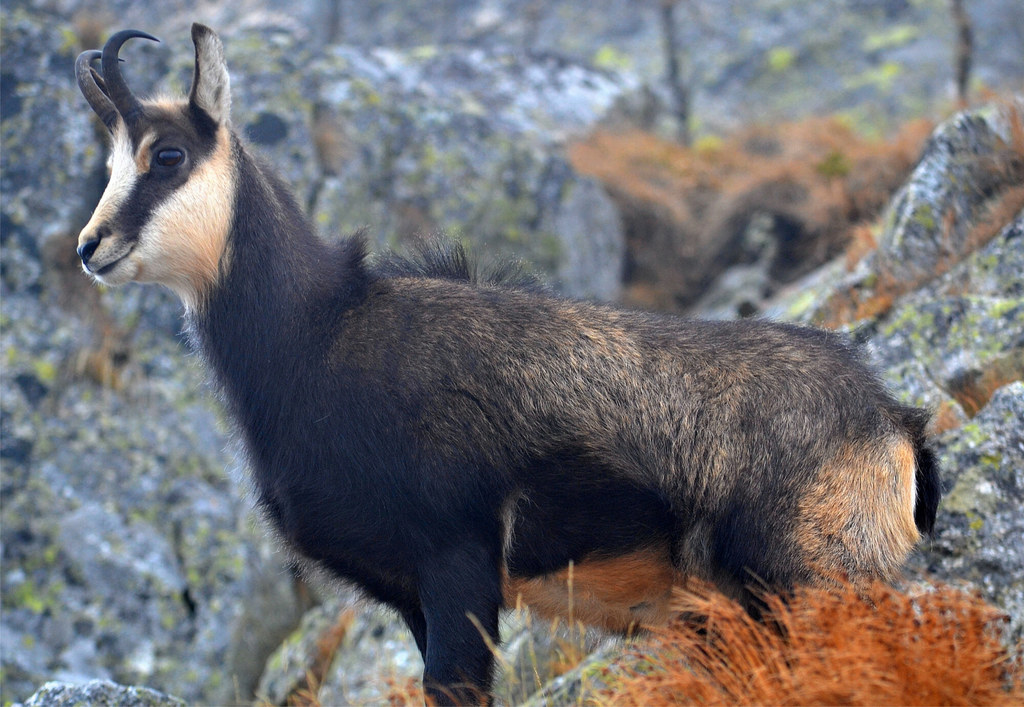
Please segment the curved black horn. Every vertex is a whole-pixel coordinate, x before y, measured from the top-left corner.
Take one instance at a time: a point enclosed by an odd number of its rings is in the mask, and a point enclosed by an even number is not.
[[[141,108],[141,103],[130,91],[121,73],[118,56],[119,51],[124,42],[132,38],[143,38],[159,42],[157,38],[138,30],[123,30],[116,33],[109,38],[101,53],[101,62],[102,72],[108,94],[114,106],[127,123],[131,124]]]
[[[101,57],[102,52],[98,50],[89,50],[80,54],[75,63],[75,72],[79,87],[90,106],[111,132],[119,114],[110,99],[97,84],[95,72],[91,66],[92,62]]]

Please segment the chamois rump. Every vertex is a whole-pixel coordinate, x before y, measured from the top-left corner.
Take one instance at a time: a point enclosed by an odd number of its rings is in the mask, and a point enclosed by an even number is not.
[[[521,601],[547,616],[567,612],[571,574],[575,618],[622,633],[666,618],[671,588],[693,577],[756,607],[751,585],[784,591],[797,585],[896,578],[908,551],[933,524],[940,492],[936,464],[924,438],[928,412],[898,404],[848,344],[834,333],[766,321],[706,322],[634,312],[557,297],[519,283],[474,278],[459,246],[439,244],[410,259],[390,257],[371,265],[361,238],[324,243],[275,172],[256,157],[231,128],[229,77],[221,41],[210,28],[195,24],[195,72],[187,100],[140,100],[127,88],[117,53],[128,38],[155,38],[133,29],[115,33],[101,51],[85,51],[75,63],[79,88],[111,133],[111,179],[78,243],[84,270],[101,283],[156,282],[181,297],[192,343],[211,370],[244,443],[259,503],[282,537],[302,557],[357,586],[404,617],[424,658],[426,692],[440,704],[484,699],[492,678],[493,658],[484,637],[497,643],[499,610]]]

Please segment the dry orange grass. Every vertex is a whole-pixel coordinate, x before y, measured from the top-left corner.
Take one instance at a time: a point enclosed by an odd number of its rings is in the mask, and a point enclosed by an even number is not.
[[[802,192],[798,197],[809,220],[826,220],[837,209],[857,223],[863,215],[875,214],[889,199],[919,155],[921,147],[935,125],[923,120],[910,121],[890,140],[869,139],[859,135],[841,119],[815,117],[796,122],[750,128],[719,142],[688,148],[638,131],[621,133],[599,132],[569,148],[569,156],[576,169],[600,180],[618,194],[665,208],[680,223],[703,218],[707,201],[735,198],[767,184],[791,185]]]
[[[768,214],[781,226],[774,273],[782,282],[842,251],[855,238],[855,227],[877,216],[911,169],[933,124],[923,121],[908,122],[899,133],[887,141],[867,139],[837,118],[811,118],[797,122],[752,128],[724,140],[687,148],[640,132],[599,132],[569,148],[569,158],[577,171],[599,179],[618,202],[624,218],[633,270],[629,291],[638,304],[669,307],[692,299],[706,286],[708,275],[729,264],[752,220],[759,214]]]
[[[597,689],[585,683],[574,704],[659,707],[673,705],[989,705],[995,707],[1024,705],[1024,644],[1008,651],[1001,637],[1007,616],[971,593],[949,587],[932,588],[912,596],[878,583],[866,589],[801,590],[788,603],[769,595],[765,620],[755,621],[737,604],[716,593],[691,587],[689,591],[677,590],[675,608],[681,617],[638,644],[613,666],[600,671],[604,687]],[[418,679],[390,679],[383,704],[398,707],[424,704],[424,694]],[[319,705],[314,690],[290,698],[289,704]],[[333,639],[324,644],[326,654],[334,650]]]
[[[912,597],[879,584],[860,594],[850,589],[801,591],[789,604],[769,596],[770,621],[755,622],[742,608],[718,595],[687,595],[682,608],[708,618],[698,624],[679,620],[656,635],[650,644],[633,656],[644,669],[635,669],[611,691],[604,693],[598,703],[649,706],[688,704],[718,705],[1024,705],[1024,689],[1020,647],[1013,656],[999,638],[1006,615],[972,595],[946,587]]]
[[[949,384],[950,394],[961,406],[968,417],[974,417],[988,402],[994,393],[1000,388],[1015,381],[1024,379],[1024,352],[1020,349],[1014,349],[990,360],[980,370],[967,372],[954,378]]]
[[[432,699],[426,697],[421,681],[413,678],[408,678],[401,681],[389,679],[388,684],[389,688],[386,698],[386,704],[390,707],[419,707],[425,704],[429,707],[434,704]]]

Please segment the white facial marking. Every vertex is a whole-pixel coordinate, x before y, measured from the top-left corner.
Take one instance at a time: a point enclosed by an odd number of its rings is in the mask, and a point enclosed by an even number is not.
[[[90,220],[79,237],[79,245],[101,238],[85,269],[93,278],[107,285],[116,286],[132,281],[158,283],[172,289],[189,309],[198,307],[204,294],[218,278],[232,218],[235,183],[229,130],[220,128],[214,152],[194,166],[185,182],[156,205],[127,203],[139,180],[149,171],[151,147],[158,136],[154,131],[144,134],[136,151],[122,122],[115,130],[108,166],[110,170],[109,182]],[[150,211],[137,237],[129,241],[110,227],[119,210],[133,208]],[[182,102],[172,105],[165,101],[164,110],[183,107]]]
[[[139,176],[130,137],[123,121],[118,121],[113,137],[111,153],[108,162],[110,173],[109,181],[91,218],[80,234],[79,245],[95,240],[100,235],[104,235],[85,269],[94,277],[105,284],[116,285],[131,280],[134,273],[131,268],[122,267],[128,263],[118,263],[131,251],[131,245],[126,243],[116,234],[100,234],[100,228],[109,222],[132,193]],[[97,271],[118,262],[110,272],[98,276]]]

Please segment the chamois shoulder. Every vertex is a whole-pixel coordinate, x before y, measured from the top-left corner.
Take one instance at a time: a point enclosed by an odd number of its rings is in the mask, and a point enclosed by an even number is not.
[[[547,288],[541,280],[527,271],[521,260],[505,260],[482,270],[476,261],[468,256],[462,244],[444,236],[436,236],[417,241],[413,247],[413,253],[407,254],[389,252],[380,256],[375,263],[374,274],[381,279],[406,278],[435,279],[465,283],[471,285],[486,285],[535,292],[547,292]]]

